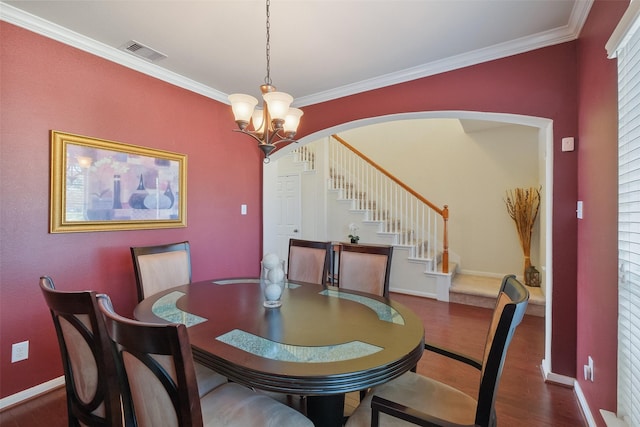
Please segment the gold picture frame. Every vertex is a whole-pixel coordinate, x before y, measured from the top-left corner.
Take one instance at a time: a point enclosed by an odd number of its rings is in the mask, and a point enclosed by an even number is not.
[[[177,228],[186,226],[186,155],[51,130],[50,233],[107,231],[140,229]]]

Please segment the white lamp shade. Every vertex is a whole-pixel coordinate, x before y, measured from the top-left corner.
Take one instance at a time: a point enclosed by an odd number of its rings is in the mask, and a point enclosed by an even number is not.
[[[227,97],[231,103],[233,113],[236,121],[243,121],[248,123],[252,116],[254,109],[258,102],[256,98],[252,96],[244,94],[232,94]]]
[[[299,124],[301,116],[304,114],[303,111],[297,108],[290,108],[287,115],[286,114],[285,122],[283,126],[285,133],[295,133]]]
[[[260,133],[264,133],[264,113],[263,109],[259,108],[256,108],[253,113],[252,116],[252,122],[254,130],[259,132]]]
[[[267,105],[271,119],[275,119],[284,120],[289,110],[289,106],[293,101],[293,97],[287,93],[281,92],[269,92],[262,95]]]

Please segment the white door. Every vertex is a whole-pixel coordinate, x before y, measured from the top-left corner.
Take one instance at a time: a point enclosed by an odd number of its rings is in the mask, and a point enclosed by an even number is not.
[[[290,238],[301,238],[301,205],[300,182],[300,174],[292,175],[279,176],[277,180],[276,191],[276,198],[275,202],[277,211],[276,214],[277,221],[276,228],[276,236],[278,243],[279,255],[281,259],[288,259],[288,246]]]

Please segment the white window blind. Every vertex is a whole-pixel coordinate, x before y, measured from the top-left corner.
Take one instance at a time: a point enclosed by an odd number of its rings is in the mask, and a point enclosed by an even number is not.
[[[619,177],[618,188],[618,225],[619,271],[618,290],[619,296],[618,335],[618,365],[617,416],[631,426],[640,426],[640,31],[638,31],[638,1],[633,1],[612,37],[615,50],[611,51],[609,43],[610,55],[618,57],[618,108],[619,112],[618,171]]]

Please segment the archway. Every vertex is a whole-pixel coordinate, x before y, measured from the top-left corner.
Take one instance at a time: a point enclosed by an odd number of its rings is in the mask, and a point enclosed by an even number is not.
[[[540,176],[540,183],[544,189],[543,193],[542,208],[540,212],[540,242],[541,252],[544,257],[544,265],[541,273],[544,277],[546,302],[545,307],[545,358],[542,362],[543,371],[549,374],[551,365],[552,292],[553,288],[552,261],[552,219],[553,197],[553,137],[552,120],[544,118],[511,114],[468,111],[426,111],[419,112],[395,114],[368,118],[345,123],[310,134],[299,139],[299,144],[291,144],[275,152],[271,157],[275,161],[301,146],[306,144],[334,134],[357,128],[386,122],[408,120],[435,118],[467,120],[494,122],[533,127],[538,129],[538,146],[541,153]],[[269,174],[273,172],[265,168],[263,185],[269,185],[273,177]],[[264,205],[269,201],[263,200]]]

